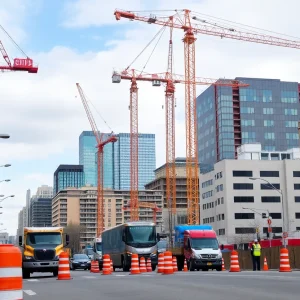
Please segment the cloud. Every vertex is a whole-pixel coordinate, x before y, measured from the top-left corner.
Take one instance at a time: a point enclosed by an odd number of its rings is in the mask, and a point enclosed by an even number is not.
[[[26,189],[31,188],[34,194],[36,189],[41,184],[52,185],[52,175],[58,165],[65,162],[61,157],[78,152],[78,136],[84,130],[90,130],[90,126],[75,85],[78,81],[88,97],[112,129],[116,132],[129,132],[129,92],[130,82],[123,81],[119,84],[113,84],[111,78],[113,69],[126,68],[160,28],[156,26],[123,20],[117,22],[113,17],[114,8],[122,6],[122,1],[111,1],[103,4],[103,1],[87,1],[78,1],[70,8],[64,24],[74,30],[79,27],[115,25],[108,43],[99,51],[80,53],[76,48],[78,40],[70,48],[59,46],[53,39],[53,48],[48,52],[33,53],[32,57],[39,63],[39,74],[13,73],[1,73],[0,88],[1,92],[0,131],[11,134],[10,140],[0,140],[0,163],[12,163],[15,167],[10,170],[0,170],[1,178],[14,178],[11,183],[0,184],[0,194],[16,194],[15,198],[5,203],[9,207],[1,217],[6,228],[10,227],[11,233],[15,232],[18,212],[25,204]],[[197,76],[216,78],[253,77],[278,78],[287,81],[298,81],[300,77],[299,51],[224,39],[208,36],[198,35],[196,45],[196,66]],[[219,1],[185,1],[185,6],[196,11],[264,28],[295,35],[300,22],[298,17],[299,5],[297,1],[290,1],[288,6],[280,1],[252,1],[245,10],[237,0]],[[139,131],[145,133],[156,133],[157,167],[165,162],[165,110],[161,108],[164,104],[164,87],[156,88],[149,83],[139,83]],[[177,106],[176,111],[176,156],[185,156],[184,85],[176,85]],[[145,70],[149,72],[165,72],[167,63],[168,29],[162,38]],[[174,30],[175,73],[184,74],[182,30]],[[7,14],[7,29],[10,33],[12,27],[22,31],[23,20],[29,17],[25,10],[20,22],[14,21],[12,11],[0,9],[0,16]],[[153,8],[165,9],[182,7],[182,1],[153,1]],[[132,67],[142,69],[152,50],[153,44]],[[91,106],[92,112],[100,130],[107,132],[109,129]],[[126,8],[135,10],[146,9],[137,1],[127,1]],[[197,94],[206,87],[197,87]],[[31,164],[31,170],[26,169],[27,164]],[[87,29],[85,35],[91,36]]]

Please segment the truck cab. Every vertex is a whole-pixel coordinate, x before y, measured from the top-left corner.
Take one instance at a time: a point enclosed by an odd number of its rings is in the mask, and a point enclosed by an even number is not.
[[[215,231],[211,230],[185,230],[184,233],[184,255],[187,261],[188,267],[190,271],[199,270],[207,271],[210,269],[215,269],[218,271],[222,271],[222,255],[217,238]]]
[[[103,266],[102,249],[102,239],[100,238],[95,238],[93,242],[92,248],[93,250],[93,255],[92,259],[96,261],[98,261],[100,271],[101,269],[102,271]]]

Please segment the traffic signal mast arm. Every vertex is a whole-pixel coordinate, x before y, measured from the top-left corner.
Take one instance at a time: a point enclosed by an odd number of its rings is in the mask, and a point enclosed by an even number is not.
[[[226,38],[251,42],[271,45],[283,47],[293,48],[300,49],[300,42],[268,35],[251,33],[237,30],[233,28],[225,28],[216,24],[207,25],[199,24],[194,24],[190,27],[185,25],[185,17],[178,14],[179,11],[175,14],[173,16],[174,21],[171,23],[167,22],[170,17],[141,16],[135,13],[128,11],[120,10],[116,10],[114,14],[116,18],[116,20],[120,20],[122,18],[144,22],[151,24],[155,24],[163,26],[171,26],[177,29],[181,29],[185,31],[190,30],[195,34],[202,34],[216,36],[223,38]],[[198,21],[207,23],[208,22],[199,18],[195,16],[191,19]],[[186,15],[190,15],[192,12],[186,9],[181,11]]]

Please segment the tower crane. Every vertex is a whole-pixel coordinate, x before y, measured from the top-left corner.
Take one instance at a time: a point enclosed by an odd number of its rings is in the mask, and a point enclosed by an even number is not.
[[[122,79],[131,81],[130,96],[130,100],[134,99],[138,99],[138,94],[137,81],[152,82],[152,86],[157,87],[161,86],[162,83],[166,85],[165,96],[166,106],[168,106],[166,113],[166,136],[167,158],[168,156],[167,165],[169,162],[169,169],[171,166],[171,173],[169,170],[169,176],[166,176],[167,182],[166,181],[167,189],[169,194],[166,194],[167,198],[167,206],[170,212],[172,213],[176,212],[176,185],[175,162],[175,137],[171,134],[175,135],[175,103],[174,99],[175,87],[176,83],[186,84],[186,80],[183,75],[168,73],[169,72],[152,74],[133,69],[129,70],[125,70],[121,72],[114,71],[112,77],[112,83],[120,83]],[[236,88],[241,87],[248,87],[248,84],[236,80],[226,79],[216,79],[195,77],[194,85],[212,85],[216,87],[219,86]],[[134,216],[138,216],[138,209],[139,205],[138,198],[138,191],[136,188],[136,193],[132,194],[137,196],[130,199],[131,215],[131,221],[133,211],[134,209]],[[198,201],[198,205],[194,208],[193,213],[197,215],[197,224],[199,221],[199,199]],[[135,118],[130,118],[130,122],[138,122],[138,110],[135,111]],[[131,180],[136,180],[138,177],[133,177],[131,172]],[[131,155],[131,159],[136,159],[139,157]],[[130,124],[130,128],[138,126]],[[136,161],[133,161],[134,165],[138,165]],[[132,97],[132,93],[135,93],[134,97]],[[134,90],[132,87],[134,84]],[[170,198],[173,201],[169,201]],[[137,201],[133,203],[132,201]]]
[[[8,33],[0,24],[0,27],[4,32],[11,40],[20,51],[24,54],[25,58],[15,58],[12,63],[6,51],[2,42],[0,40],[0,51],[4,60],[6,61],[7,65],[0,65],[0,71],[4,72],[5,71],[25,71],[29,73],[37,73],[38,71],[38,67],[33,65],[33,60],[27,56],[24,52]]]
[[[241,31],[230,28],[226,28],[217,24],[208,22],[192,15],[191,10],[185,9],[183,10],[176,10],[176,12],[172,17],[172,22],[167,22],[171,17],[157,17],[152,14],[149,16],[144,16],[131,11],[117,10],[114,13],[116,20],[120,20],[122,18],[144,22],[151,24],[156,24],[162,26],[167,26],[185,31],[183,40],[184,44],[185,85],[186,129],[186,155],[187,185],[187,196],[189,204],[188,209],[188,224],[197,224],[199,221],[199,193],[198,166],[199,162],[198,155],[197,134],[196,101],[196,85],[195,81],[196,77],[195,58],[195,43],[196,39],[195,34],[203,34],[238,40],[284,47],[300,49],[300,42],[273,36]],[[205,24],[193,24],[191,20],[199,21]]]
[[[103,162],[104,146],[109,143],[113,143],[117,141],[117,137],[113,135],[104,140],[103,139],[103,134],[98,129],[96,123],[90,110],[87,102],[86,97],[79,83],[76,83],[77,88],[82,102],[88,118],[94,134],[97,144],[97,184],[97,238],[101,235],[104,229],[104,203],[103,180],[104,179],[103,172]]]

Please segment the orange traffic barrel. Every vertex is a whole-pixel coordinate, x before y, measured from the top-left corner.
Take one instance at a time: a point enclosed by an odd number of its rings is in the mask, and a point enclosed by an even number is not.
[[[91,260],[91,267],[90,272],[93,273],[98,273],[100,272],[99,268],[99,264],[98,261],[93,260],[92,262]]]
[[[230,268],[229,272],[240,272],[240,268],[239,264],[238,253],[237,251],[233,250],[231,254],[231,257]]]
[[[130,274],[133,275],[140,274],[139,261],[138,254],[132,254],[131,259],[131,267]]]
[[[222,271],[226,271],[224,260],[223,256],[222,259]]]
[[[279,272],[291,272],[291,270],[289,258],[289,253],[287,248],[283,248],[281,249],[280,250],[280,263]]]
[[[184,259],[184,266],[183,271],[186,272],[188,271],[186,259]]]
[[[67,252],[61,252],[61,254],[59,256],[58,276],[57,280],[68,280],[72,279],[70,273],[70,267],[69,256]]]
[[[114,261],[110,260],[110,269],[112,274],[114,270],[113,266],[113,262]]]
[[[152,269],[151,260],[149,257],[147,260],[147,266],[146,264],[147,272],[152,272]]]
[[[103,257],[103,262],[102,275],[110,275],[112,273],[111,270],[111,266],[110,255],[108,254],[104,254]]]
[[[140,259],[140,272],[142,273],[146,273],[147,271],[145,260],[144,256],[143,258],[142,256]]]
[[[173,270],[175,272],[179,271],[178,270],[177,262],[177,258],[174,256],[172,260]]]
[[[169,275],[174,273],[173,269],[172,256],[172,252],[168,251],[167,250],[164,254],[164,273],[162,274],[167,275]]]
[[[162,253],[160,253],[158,257],[158,262],[157,273],[164,273],[164,254]]]
[[[23,300],[22,279],[22,254],[19,248],[13,245],[9,244],[1,244],[0,247],[0,299],[11,300]]]
[[[263,271],[268,271],[269,270],[266,257],[264,257],[264,262]]]

